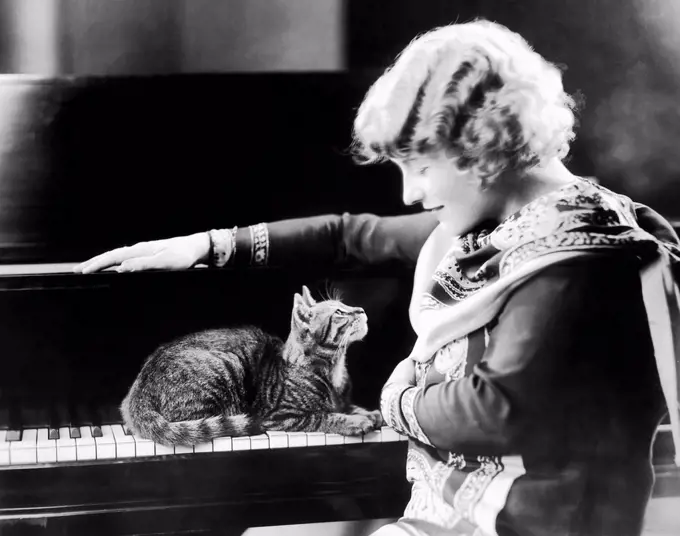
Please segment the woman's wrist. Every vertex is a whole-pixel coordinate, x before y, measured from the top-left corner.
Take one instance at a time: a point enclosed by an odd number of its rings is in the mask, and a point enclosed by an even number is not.
[[[235,227],[232,229],[213,229],[207,232],[209,241],[207,258],[207,262],[210,267],[222,268],[227,265],[234,256],[236,249],[235,235],[237,228]]]

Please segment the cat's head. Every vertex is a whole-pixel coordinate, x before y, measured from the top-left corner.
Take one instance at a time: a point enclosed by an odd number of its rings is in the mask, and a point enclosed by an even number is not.
[[[326,348],[345,348],[352,342],[363,339],[368,332],[367,315],[362,308],[349,306],[336,299],[330,299],[318,302],[313,299],[308,288],[303,285],[302,294],[295,293],[291,324],[291,329],[298,334],[298,338],[320,345]]]

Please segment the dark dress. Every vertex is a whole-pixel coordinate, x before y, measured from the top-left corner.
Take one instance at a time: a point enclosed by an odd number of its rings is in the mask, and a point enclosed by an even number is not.
[[[424,520],[452,530],[452,534],[615,536],[639,535],[653,483],[650,449],[659,423],[667,410],[658,376],[641,287],[639,254],[614,251],[561,262],[543,269],[513,291],[491,323],[446,347],[427,363],[417,363],[417,388],[398,393],[399,418],[390,424],[410,436],[407,477],[414,482],[412,499],[403,518]],[[420,250],[438,223],[431,213],[406,216],[331,215],[269,223],[266,263],[272,265],[363,263],[370,264],[396,260],[415,266]],[[647,208],[636,204],[637,216],[660,241],[677,244],[677,237],[668,224]],[[237,232],[236,264],[252,264],[252,236],[246,228]]]

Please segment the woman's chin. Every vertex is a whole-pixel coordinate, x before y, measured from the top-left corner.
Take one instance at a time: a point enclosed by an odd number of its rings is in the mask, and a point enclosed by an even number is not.
[[[480,223],[475,221],[465,222],[458,220],[454,220],[444,217],[439,218],[441,228],[448,234],[454,236],[458,236],[463,235],[473,230]]]
[[[448,218],[440,210],[437,214],[437,219],[439,220],[441,228],[448,234],[454,235],[458,235],[463,232],[461,222],[455,221],[450,218]]]

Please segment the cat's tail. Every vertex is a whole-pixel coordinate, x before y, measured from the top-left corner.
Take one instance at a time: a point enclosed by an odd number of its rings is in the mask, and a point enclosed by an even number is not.
[[[261,433],[258,426],[251,417],[245,414],[235,415],[219,415],[194,420],[178,421],[169,421],[154,409],[148,406],[143,408],[138,405],[132,404],[127,396],[121,405],[121,411],[126,426],[136,434],[143,438],[152,440],[157,443],[168,446],[191,446],[202,443],[206,443],[220,437],[254,435]]]
[[[228,416],[223,415],[206,417],[201,419],[171,422],[157,414],[157,418],[147,421],[144,425],[144,429],[140,431],[142,435],[158,443],[169,445],[177,445],[190,446],[211,441],[219,437],[252,435],[254,427],[251,418],[245,414]]]

